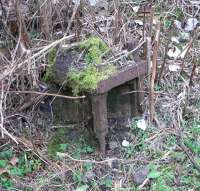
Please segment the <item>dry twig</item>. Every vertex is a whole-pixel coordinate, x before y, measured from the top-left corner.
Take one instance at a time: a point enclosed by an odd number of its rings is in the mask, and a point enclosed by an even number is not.
[[[152,64],[152,69],[151,74],[152,74],[150,83],[149,94],[149,105],[150,117],[150,121],[152,122],[154,118],[154,114],[155,110],[154,112],[155,103],[154,98],[155,100],[154,86],[156,74],[157,62],[158,52],[159,46],[160,30],[160,24],[158,21],[157,25],[157,29],[155,39],[153,51]]]

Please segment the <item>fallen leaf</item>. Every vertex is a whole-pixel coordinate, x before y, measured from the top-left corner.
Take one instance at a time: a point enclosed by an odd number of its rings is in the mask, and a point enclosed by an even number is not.
[[[14,166],[18,163],[19,159],[16,157],[12,157],[10,161],[9,162],[10,164]]]
[[[141,119],[137,121],[137,127],[145,131],[147,127],[146,122],[144,119]]]
[[[2,174],[7,172],[9,170],[6,168],[2,168],[4,169],[0,169],[0,175],[2,175]]]

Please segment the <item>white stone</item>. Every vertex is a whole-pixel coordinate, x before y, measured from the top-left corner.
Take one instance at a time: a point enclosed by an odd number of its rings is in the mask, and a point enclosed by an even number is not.
[[[137,127],[145,131],[147,127],[146,122],[144,119],[141,119],[137,121]]]
[[[143,25],[143,21],[141,20],[134,20],[135,23],[141,26]]]
[[[124,140],[122,142],[122,146],[124,147],[128,147],[130,144],[128,141]]]
[[[180,57],[181,51],[181,50],[176,47],[172,48],[170,48],[167,54],[170,58],[176,58],[174,59],[178,58],[179,55]]]
[[[135,6],[132,8],[135,13],[137,13],[140,7],[141,6]]]
[[[180,68],[180,66],[176,65],[169,65],[169,70],[172,72],[177,72]]]
[[[177,43],[178,45],[179,41],[178,38],[173,36],[172,38],[171,36],[171,41]]]
[[[196,27],[198,23],[198,20],[195,18],[189,18],[187,21],[185,28],[185,31],[189,32],[194,30]]]

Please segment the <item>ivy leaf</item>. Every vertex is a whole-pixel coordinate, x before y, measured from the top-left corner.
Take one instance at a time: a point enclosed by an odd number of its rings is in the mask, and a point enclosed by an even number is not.
[[[5,168],[8,162],[7,160],[0,160],[0,168]]]
[[[9,170],[9,174],[15,176],[23,176],[24,174],[24,170],[16,167],[14,167]]]
[[[161,173],[155,170],[153,171],[152,171],[146,176],[150,179],[155,179],[160,177],[161,175]]]
[[[103,179],[101,183],[100,181],[100,185],[105,186],[107,188],[112,188],[113,183],[112,180],[112,178],[111,180],[108,176],[107,178]]]
[[[67,150],[68,146],[67,144],[60,144],[60,149],[63,153],[64,152]]]
[[[93,164],[91,163],[86,163],[85,162],[84,167],[86,171],[92,170],[93,166]]]
[[[8,159],[12,157],[13,155],[13,153],[11,149],[10,149],[0,152],[0,158],[4,159]]]
[[[3,188],[7,189],[11,188],[13,184],[12,183],[10,179],[2,177],[0,180],[0,184]]]

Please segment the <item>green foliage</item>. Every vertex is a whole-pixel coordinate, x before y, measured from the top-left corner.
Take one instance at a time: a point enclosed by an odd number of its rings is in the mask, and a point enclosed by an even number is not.
[[[167,30],[172,28],[174,20],[179,20],[181,21],[184,17],[184,15],[182,9],[178,6],[177,6],[172,10],[174,11],[170,11],[166,10],[166,8],[165,1],[162,1],[161,3],[156,6],[156,11],[159,16],[161,22],[162,22],[164,29],[168,29]]]
[[[172,19],[165,19],[163,25],[164,23],[164,28],[166,29],[170,29],[173,23]]]
[[[183,10],[182,11],[181,7],[177,6],[174,10],[173,14],[174,14],[176,19],[181,21],[184,17]]]
[[[4,149],[4,150],[0,152],[0,158],[3,159],[10,159],[13,155],[13,151],[12,150],[8,148],[9,149]]]
[[[56,60],[56,56],[57,52],[56,48],[54,48],[50,50],[48,54],[48,63],[45,75],[44,76],[44,81],[48,82],[52,82],[55,77],[54,71],[54,67]]]
[[[6,160],[0,160],[0,168],[5,168],[8,163],[8,161]]]
[[[184,140],[184,144],[190,149],[192,149],[190,150],[196,154],[200,155],[200,145],[198,141],[193,138],[187,138]]]
[[[79,171],[75,171],[73,174],[73,180],[79,184],[81,184],[83,181],[83,176],[84,176],[83,172]]]
[[[11,180],[9,180],[11,179],[6,177],[2,176],[0,178],[0,186],[1,184],[2,188],[6,189],[9,189],[13,187],[13,184]]]
[[[60,148],[60,149],[62,152],[66,152],[68,148],[68,144],[64,143],[63,144],[59,144]]]
[[[150,179],[155,179],[160,177],[161,175],[162,174],[158,171],[154,170],[155,171],[151,171],[148,175],[147,177]]]
[[[93,164],[88,162],[89,163],[84,163],[84,165],[83,166],[86,171],[88,171],[92,170],[93,166]]]
[[[182,20],[184,16],[181,8],[177,6],[173,11],[174,12],[164,12],[165,15],[164,16],[161,12],[160,17],[160,19],[163,23],[164,29],[171,29],[173,24],[174,20]]]
[[[103,179],[100,183],[100,185],[104,187],[105,188],[110,189],[108,188],[112,188],[113,183],[111,178],[107,177]]]
[[[63,128],[59,128],[59,129],[51,138],[51,139],[48,144],[48,154],[52,157],[56,159],[57,159],[57,152],[72,152],[72,156],[75,158],[81,158],[79,157],[83,154],[89,154],[93,152],[94,152],[94,148],[90,146],[91,143],[86,141],[88,140],[90,140],[86,137],[91,135],[87,132],[82,133],[82,136],[84,137],[80,137],[78,141],[72,142],[74,141],[69,141],[66,137],[67,134],[69,130],[69,129],[65,127]]]
[[[74,69],[73,69],[68,73],[67,77],[67,81],[69,85],[72,89],[74,95],[78,95],[81,92],[87,91],[88,92],[92,92],[96,89],[99,82],[107,78],[116,72],[114,66],[110,65],[106,67],[101,71],[97,71],[99,70],[93,65],[89,65],[86,69],[82,71],[78,71]]]
[[[24,152],[25,153],[18,155],[20,156],[14,156],[13,151],[10,149],[8,148],[1,152],[0,153],[1,158],[5,158],[2,160],[0,160],[0,168],[5,169],[3,173],[0,176],[0,184],[3,188],[7,189],[11,189],[13,187],[12,178],[13,177],[23,177],[30,173],[31,173],[39,168],[42,164],[41,160],[39,159],[34,158],[31,154],[32,153],[28,153]],[[9,164],[9,162],[11,159],[11,157],[16,157],[18,160],[16,164],[14,166]]]
[[[101,39],[97,37],[91,37],[86,40],[82,42],[81,43],[79,47],[81,49],[86,49],[87,52],[85,56],[86,63],[91,64],[100,64],[102,61],[102,56],[109,51],[109,49],[107,45]]]
[[[135,149],[133,145],[129,145],[131,146],[125,147],[122,148],[123,152],[123,156],[126,158],[131,158],[131,156],[133,156]]]
[[[67,129],[65,128],[59,128],[58,130],[51,139],[48,144],[48,149],[47,147],[48,153],[49,155],[53,157],[55,157],[57,152],[66,152],[68,148],[68,144],[64,141],[66,141],[66,137]]]
[[[30,39],[39,38],[40,35],[41,34],[36,31],[31,31],[29,33],[29,37],[32,38]]]
[[[170,167],[164,166],[160,169],[158,171],[158,167],[154,165],[149,165],[150,171],[147,177],[151,179],[152,179],[153,183],[151,186],[151,190],[154,191],[173,191],[174,189],[172,187],[173,182],[174,178],[174,173],[172,168]]]
[[[82,154],[90,154],[94,152],[94,148],[93,148],[85,143],[84,142],[80,143],[82,142],[79,143],[75,146],[77,147],[74,153],[73,152],[73,157],[79,159]]]
[[[136,152],[145,151],[143,150],[147,149],[147,145],[146,145],[145,141],[148,137],[149,133],[147,130],[145,131],[137,127],[137,122],[141,119],[134,118],[136,119],[133,119],[130,127],[131,131],[131,133],[135,136],[137,140],[136,139],[136,144],[131,144],[127,147],[122,148],[123,150],[123,154],[125,158],[129,158],[133,156]]]
[[[12,167],[11,169],[10,167],[9,174],[12,176],[23,176],[25,172],[25,169],[24,168]]]
[[[158,179],[152,186],[152,191],[175,191],[171,186],[167,185],[165,180],[162,178]]]
[[[192,122],[191,132],[194,137],[199,136],[200,134],[200,122],[197,122],[196,120]]]
[[[183,141],[186,147],[187,147],[194,153],[198,155],[200,155],[200,145],[199,141],[200,131],[200,125],[199,121],[194,120],[193,118],[190,119],[193,119],[190,123],[188,120],[184,126],[186,127],[183,127],[187,130],[188,134],[188,136],[185,136],[184,140]]]

